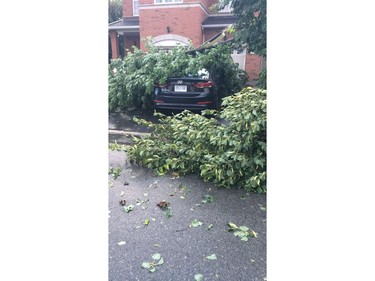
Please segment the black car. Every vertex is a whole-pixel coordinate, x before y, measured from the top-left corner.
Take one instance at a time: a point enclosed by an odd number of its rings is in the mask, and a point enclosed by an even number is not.
[[[155,109],[173,109],[182,110],[186,109],[191,110],[218,109],[219,105],[219,98],[215,84],[209,77],[209,73],[205,70],[201,70],[198,74],[184,77],[172,78],[167,79],[166,83],[162,85],[158,84],[154,86],[154,93],[153,104]]]

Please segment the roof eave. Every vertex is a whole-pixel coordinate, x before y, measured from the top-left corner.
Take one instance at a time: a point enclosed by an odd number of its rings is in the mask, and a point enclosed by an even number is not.
[[[214,24],[202,25],[203,28],[218,28],[227,27],[232,24],[227,23],[229,24]]]
[[[108,29],[111,30],[130,30],[134,29],[135,30],[139,30],[139,26],[118,26],[112,27],[110,25]]]

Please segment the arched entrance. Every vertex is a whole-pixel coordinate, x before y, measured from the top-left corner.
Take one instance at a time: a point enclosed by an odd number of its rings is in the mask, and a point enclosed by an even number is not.
[[[154,46],[162,49],[166,49],[166,50],[174,48],[178,46],[187,46],[191,45],[191,41],[187,38],[179,35],[173,34],[167,34],[158,36],[152,38],[152,42]]]

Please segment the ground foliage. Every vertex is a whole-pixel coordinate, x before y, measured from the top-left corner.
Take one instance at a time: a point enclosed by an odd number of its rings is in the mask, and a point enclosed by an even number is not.
[[[131,162],[134,162],[152,169],[159,175],[163,175],[173,171],[182,174],[198,172],[204,181],[212,181],[220,187],[238,187],[260,193],[266,193],[266,91],[261,89],[255,89],[247,87],[240,92],[223,99],[222,110],[218,112],[210,110],[205,111],[201,114],[195,114],[189,111],[185,111],[174,116],[165,116],[161,114],[160,123],[156,124],[142,120],[137,120],[153,128],[153,132],[150,137],[140,138],[135,138],[135,144],[127,148],[127,154]]]
[[[201,51],[189,51],[184,47],[181,46],[173,49],[168,52],[149,46],[149,52],[144,52],[136,48],[124,58],[120,59],[112,60],[109,66],[109,110],[112,111],[128,107],[151,108],[151,101],[153,93],[153,88],[156,83],[165,83],[168,77],[180,77],[195,73],[199,70],[203,68],[207,69],[210,73],[212,78],[216,83],[218,88],[218,92],[221,97],[227,96],[237,92],[243,87],[247,80],[246,72],[239,69],[230,56],[233,51],[230,46],[220,44],[218,46]]]

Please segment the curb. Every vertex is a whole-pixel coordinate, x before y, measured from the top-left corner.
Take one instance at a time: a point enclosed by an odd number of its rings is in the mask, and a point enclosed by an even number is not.
[[[108,129],[109,134],[117,135],[130,136],[134,136],[138,137],[145,136],[150,136],[151,134],[152,133],[140,132],[130,131],[114,130]]]
[[[132,137],[144,137],[149,136],[152,134],[150,133],[141,132],[129,131],[113,130],[109,130],[108,133],[108,140],[109,144],[114,143],[129,145],[134,144]]]

